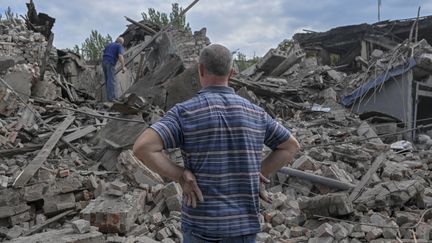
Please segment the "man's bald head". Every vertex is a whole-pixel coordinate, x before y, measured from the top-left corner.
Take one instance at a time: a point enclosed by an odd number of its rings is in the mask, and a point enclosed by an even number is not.
[[[232,66],[233,62],[233,58],[231,52],[225,47],[219,44],[213,44],[204,48],[201,52],[199,58],[199,64],[202,64],[208,73],[217,76],[226,76],[230,73]]]
[[[115,42],[120,44],[123,45],[124,43],[124,39],[122,37],[118,37]]]

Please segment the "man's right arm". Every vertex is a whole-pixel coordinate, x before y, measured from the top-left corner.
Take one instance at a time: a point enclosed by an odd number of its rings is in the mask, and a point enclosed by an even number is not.
[[[294,156],[299,150],[300,146],[298,142],[295,137],[291,135],[288,140],[280,144],[262,161],[261,170],[261,174],[267,178],[271,173],[275,172],[284,166],[293,161]]]

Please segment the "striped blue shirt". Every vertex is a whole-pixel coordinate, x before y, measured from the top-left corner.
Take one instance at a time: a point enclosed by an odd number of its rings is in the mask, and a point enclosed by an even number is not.
[[[236,94],[232,88],[223,86],[211,86],[203,89],[191,99],[175,106],[158,122],[151,126],[161,137],[165,149],[180,147],[186,168],[193,172],[197,179],[198,185],[203,192],[204,202],[198,202],[196,208],[189,207],[185,204],[182,205],[182,227],[183,231],[191,230],[199,234],[211,237],[232,237],[256,233],[260,231],[259,214],[259,175],[261,167],[263,143],[273,149],[290,137],[290,132],[267,114],[264,110]]]

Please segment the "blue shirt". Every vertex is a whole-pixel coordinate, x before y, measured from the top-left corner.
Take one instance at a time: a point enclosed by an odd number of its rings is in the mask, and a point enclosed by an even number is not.
[[[261,167],[263,143],[273,149],[290,137],[290,132],[272,118],[262,109],[236,94],[232,88],[221,86],[214,86],[203,89],[191,99],[175,106],[158,122],[151,126],[161,137],[165,149],[180,147],[184,159],[185,167],[193,172],[204,197],[204,202],[198,202],[196,208],[189,207],[183,202],[182,209],[182,225],[183,231],[191,230],[202,235],[213,237],[232,237],[256,233],[260,231],[259,214],[259,175]]]
[[[121,44],[114,42],[115,43],[111,43],[106,46],[103,53],[103,63],[108,63],[113,65],[117,65],[116,64],[118,60],[118,55],[121,54],[123,55],[125,51],[123,46]]]

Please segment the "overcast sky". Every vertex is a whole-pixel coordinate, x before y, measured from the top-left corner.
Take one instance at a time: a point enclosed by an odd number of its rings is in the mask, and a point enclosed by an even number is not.
[[[377,21],[377,0],[235,0],[200,0],[196,6],[189,11],[186,18],[193,30],[198,30],[203,27],[207,27],[207,35],[213,43],[221,43],[233,50],[237,49],[251,57],[255,52],[259,57],[285,39],[290,39],[294,33],[307,29],[317,31],[324,31],[337,26],[366,23],[372,23]],[[127,16],[137,20],[141,19],[141,13],[151,7],[164,12],[170,12],[172,2],[177,2],[185,8],[192,0],[88,0],[34,0],[38,11],[46,13],[57,19],[54,28],[55,38],[54,45],[58,48],[69,48],[76,44],[81,44],[93,28],[104,35],[109,34],[115,38],[125,30],[128,23],[123,16]],[[417,16],[417,8],[421,5],[421,16],[432,15],[432,0],[382,0],[381,13],[381,20],[411,18]],[[25,3],[30,0],[0,0],[0,14],[9,6],[16,12],[24,15],[26,11]]]

